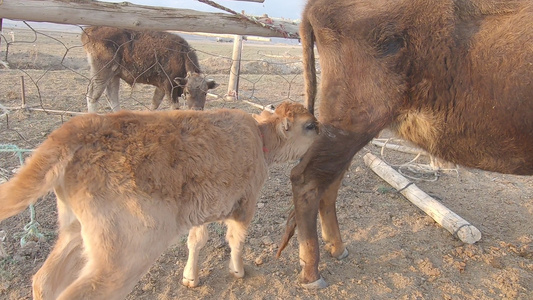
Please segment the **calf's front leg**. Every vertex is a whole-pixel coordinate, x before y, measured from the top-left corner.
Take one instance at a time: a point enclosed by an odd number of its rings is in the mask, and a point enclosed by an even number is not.
[[[194,287],[198,286],[199,282],[198,269],[198,262],[199,254],[200,250],[204,247],[208,239],[208,233],[206,224],[194,227],[190,229],[187,242],[189,253],[187,262],[183,274],[182,285],[189,287]]]

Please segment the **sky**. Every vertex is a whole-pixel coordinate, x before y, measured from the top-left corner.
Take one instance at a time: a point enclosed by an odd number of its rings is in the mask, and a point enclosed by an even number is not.
[[[211,1],[238,12],[244,10],[246,14],[257,16],[267,14],[271,17],[284,18],[294,20],[300,19],[306,0],[266,0],[262,3],[230,0],[211,0]],[[214,12],[224,12],[220,10],[196,0],[126,0],[131,3],[143,5],[167,7],[187,9],[191,9],[199,11]],[[124,2],[119,0],[101,0],[107,2]]]

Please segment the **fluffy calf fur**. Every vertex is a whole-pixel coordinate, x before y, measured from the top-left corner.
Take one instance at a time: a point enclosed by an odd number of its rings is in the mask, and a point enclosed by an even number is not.
[[[240,110],[144,112],[123,111],[107,115],[87,115],[74,118],[52,133],[34,153],[21,170],[8,182],[0,185],[0,220],[17,214],[53,188],[57,197],[59,225],[59,236],[56,245],[33,280],[34,299],[122,299],[130,292],[136,283],[166,248],[181,234],[194,227],[189,238],[190,258],[184,273],[184,284],[194,287],[197,283],[197,252],[208,238],[203,224],[224,219],[228,227],[227,238],[232,251],[230,271],[238,277],[244,276],[241,251],[246,231],[253,215],[257,198],[268,172],[267,167],[273,163],[297,159],[304,154],[317,135],[316,119],[300,104],[282,103],[274,113],[264,112],[255,118]]]

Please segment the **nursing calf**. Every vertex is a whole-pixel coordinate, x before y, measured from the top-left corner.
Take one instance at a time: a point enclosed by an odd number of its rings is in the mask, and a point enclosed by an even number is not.
[[[313,111],[317,88],[313,47],[316,42],[322,68],[320,113],[321,135],[291,173],[295,211],[294,218],[298,231],[300,257],[303,267],[300,278],[305,286],[313,288],[326,286],[318,271],[319,256],[317,228],[317,215],[321,219],[322,235],[332,256],[342,258],[347,252],[341,238],[335,208],[335,203],[340,182],[354,155],[384,128],[390,127],[401,136],[440,158],[469,167],[511,174],[533,174],[533,47],[533,2],[528,0],[507,1],[489,0],[438,1],[422,0],[338,0],[310,0],[306,6],[300,27],[300,33],[303,49],[308,108]]]
[[[87,93],[88,112],[96,112],[98,108],[97,103],[105,89],[113,111],[120,110],[118,95],[121,78],[131,86],[138,83],[149,84],[155,86],[151,109],[154,110],[158,108],[164,96],[169,100],[172,109],[179,109],[179,97],[184,95],[189,109],[202,110],[205,104],[207,91],[219,86],[214,80],[206,78],[201,72],[196,53],[182,37],[167,32],[139,31],[111,27],[93,26],[84,29],[81,38],[90,66],[90,82]]]
[[[253,116],[241,111],[224,109],[213,111],[120,112],[106,115],[92,114],[73,118],[54,132],[38,147],[22,169],[8,182],[0,185],[0,221],[20,212],[50,190],[54,190],[57,197],[59,235],[55,247],[33,280],[33,299],[122,299],[131,291],[136,283],[166,248],[181,235],[191,229],[188,244],[190,251],[183,282],[187,286],[198,285],[198,252],[207,240],[206,223],[223,220],[228,227],[226,236],[231,248],[230,272],[241,278],[244,272],[241,252],[246,232],[255,210],[256,202],[270,165],[300,158],[318,135],[316,119],[300,104],[283,103],[273,113],[267,112]]]

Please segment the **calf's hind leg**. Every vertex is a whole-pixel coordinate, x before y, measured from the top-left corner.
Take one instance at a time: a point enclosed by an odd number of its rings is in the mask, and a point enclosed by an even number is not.
[[[253,217],[255,211],[256,199],[258,198],[257,191],[253,191],[247,194],[249,196],[241,200],[238,208],[233,213],[231,217],[225,220],[225,224],[227,225],[227,229],[226,238],[231,249],[231,257],[229,265],[230,274],[237,278],[242,278],[244,275],[244,266],[242,256],[242,251],[247,231]]]
[[[83,256],[83,242],[81,236],[81,226],[70,210],[62,201],[58,200],[59,227],[59,237],[52,251],[49,255],[44,264],[34,276],[32,285],[33,291],[33,299],[40,300],[56,299],[61,292],[77,278],[79,272],[83,267],[85,263]]]
[[[229,270],[232,275],[237,278],[242,278],[244,275],[244,266],[242,256],[242,251],[247,230],[249,222],[240,222],[233,219],[229,219],[225,221],[227,227],[227,231],[226,238],[230,246],[231,250],[231,256],[229,264]]]
[[[99,212],[97,207],[91,207],[79,212],[85,254],[87,261],[78,278],[59,295],[58,300],[91,299],[122,300],[128,295],[139,280],[180,232],[176,226],[175,215],[168,207],[141,206],[131,214],[120,207],[114,207],[107,205],[105,215]],[[135,212],[142,211],[142,217]]]

